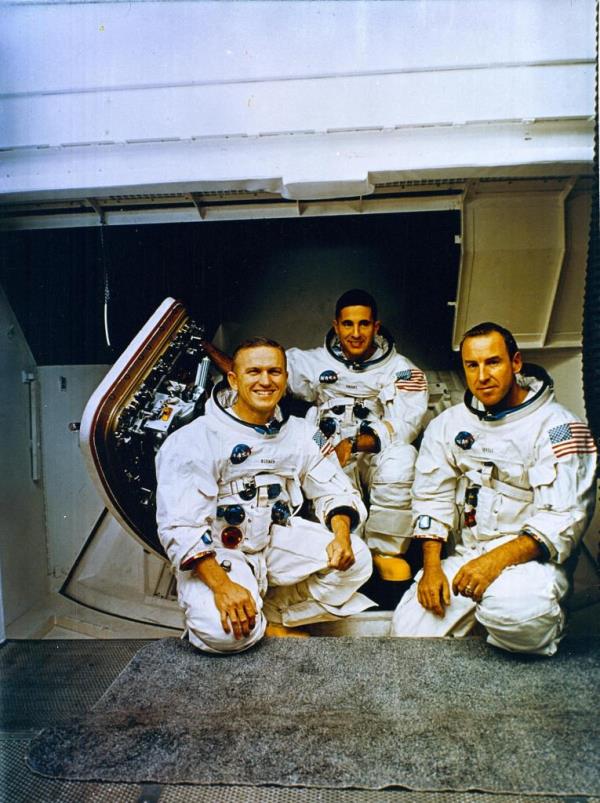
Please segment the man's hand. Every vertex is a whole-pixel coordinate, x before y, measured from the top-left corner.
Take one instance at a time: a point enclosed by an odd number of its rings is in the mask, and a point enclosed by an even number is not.
[[[350,520],[348,516],[344,514],[339,514],[332,517],[331,522],[331,526],[334,534],[334,538],[327,546],[326,550],[328,558],[328,566],[333,569],[344,571],[350,568],[355,563],[355,557],[351,546],[350,529]]]
[[[423,569],[423,574],[417,588],[417,598],[419,602],[425,609],[430,611],[439,617],[443,617],[445,613],[445,607],[450,604],[450,588],[448,580],[441,567],[441,566]]]
[[[441,566],[442,542],[435,539],[422,541],[423,559],[423,573],[417,587],[417,600],[426,609],[440,617],[444,616],[446,606],[450,605],[450,590],[448,581]]]
[[[239,584],[232,581],[228,575],[215,558],[211,556],[199,561],[194,568],[195,575],[210,588],[213,593],[215,604],[219,612],[223,629],[227,633],[233,632],[235,638],[247,637],[255,626],[257,611],[253,597],[247,589]]]
[[[226,585],[221,587],[213,592],[215,604],[220,613],[223,630],[228,634],[233,628],[233,633],[236,640],[248,636],[255,625],[257,612],[254,599],[247,589],[236,583],[231,581]]]
[[[452,583],[453,592],[471,598],[477,602],[481,601],[483,595],[489,586],[508,566],[521,564],[538,558],[541,553],[539,545],[534,538],[528,535],[519,535],[515,539],[497,547],[463,565],[456,574]]]
[[[343,438],[338,445],[334,448],[341,467],[343,467],[348,464],[352,456],[352,439],[348,438]]]
[[[356,436],[356,442],[355,451],[365,453],[377,453],[379,450],[379,439],[375,435],[368,433],[361,433]],[[335,447],[335,451],[341,466],[344,467],[350,460],[352,456],[353,438],[345,438]]]

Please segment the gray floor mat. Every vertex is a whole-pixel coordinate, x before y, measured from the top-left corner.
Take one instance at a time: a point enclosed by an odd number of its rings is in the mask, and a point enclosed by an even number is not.
[[[66,728],[49,729],[33,742],[30,764],[41,773],[72,778],[143,781],[370,788],[398,785],[415,789],[477,789],[516,793],[597,794],[600,789],[600,772],[596,765],[599,642],[567,641],[554,659],[509,655],[477,641],[324,638],[308,640],[267,640],[249,653],[227,657],[200,655],[189,644],[168,638],[143,649],[87,718]]]
[[[24,764],[29,741],[28,737],[0,736],[0,803],[7,803],[600,803],[600,798],[583,796],[572,797],[504,795],[472,792],[418,792],[399,790],[300,789],[265,787],[118,784],[53,780],[35,774]]]
[[[26,730],[60,722],[87,711],[97,702],[108,686],[118,675],[140,648],[151,642],[147,640],[41,640],[19,641],[6,642],[0,649],[0,730]]]

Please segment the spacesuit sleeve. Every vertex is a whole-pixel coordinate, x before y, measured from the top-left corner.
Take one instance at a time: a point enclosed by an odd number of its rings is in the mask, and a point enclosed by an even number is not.
[[[446,541],[450,531],[458,526],[456,501],[457,483],[459,472],[445,443],[443,416],[433,420],[426,429],[415,465],[415,477],[412,489],[412,504],[414,528],[413,538],[433,538]]]
[[[428,388],[426,374],[408,361],[404,360],[390,376],[388,384],[383,390],[380,397],[384,406],[384,421],[388,421],[395,431],[393,436],[380,433],[378,428],[377,434],[380,438],[382,449],[394,439],[404,443],[411,443],[421,431],[428,404]]]
[[[354,489],[350,481],[340,466],[335,456],[329,457],[321,453],[320,445],[325,445],[321,432],[312,430],[309,424],[305,424],[304,437],[304,460],[300,479],[305,496],[313,502],[317,517],[321,523],[329,528],[331,518],[338,513],[349,514],[353,531],[366,520],[367,513],[358,491]]]
[[[314,371],[313,362],[313,350],[306,351],[296,348],[286,350],[288,377],[288,390],[295,396],[309,402],[314,402],[316,399],[316,383],[313,376]]]
[[[210,525],[215,516],[218,487],[215,479],[216,473],[211,456],[210,446],[203,432],[195,433],[192,439],[184,427],[169,437],[159,451],[156,458],[157,488],[157,515],[158,533],[161,543],[174,567],[179,568],[185,560],[211,547]]]
[[[593,514],[595,499],[597,455],[592,435],[584,424],[571,421],[551,428],[541,434],[535,464],[529,468],[529,478],[533,489],[535,513],[527,518],[523,525],[523,529],[530,532],[547,548],[549,559],[559,564],[566,560],[580,541]],[[555,436],[564,439],[553,445],[551,433],[559,433]],[[570,439],[567,428],[575,427]]]

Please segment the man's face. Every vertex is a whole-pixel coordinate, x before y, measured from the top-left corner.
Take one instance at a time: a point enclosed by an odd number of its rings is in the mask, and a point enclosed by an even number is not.
[[[284,355],[279,349],[269,346],[257,346],[241,350],[236,357],[232,370],[227,375],[230,386],[237,391],[238,398],[235,404],[235,409],[240,418],[251,423],[266,423],[272,416],[275,408],[285,392],[287,380]]]
[[[463,343],[461,357],[468,387],[472,394],[488,409],[499,405],[511,407],[519,403],[519,388],[515,380],[515,374],[521,370],[522,360],[520,353],[516,353],[512,359],[509,356],[506,344],[501,334],[495,331],[490,333],[467,338]]]
[[[368,359],[375,350],[374,338],[380,327],[380,321],[374,321],[371,307],[358,305],[341,308],[338,318],[334,320],[333,326],[345,356],[354,360],[361,360]]]

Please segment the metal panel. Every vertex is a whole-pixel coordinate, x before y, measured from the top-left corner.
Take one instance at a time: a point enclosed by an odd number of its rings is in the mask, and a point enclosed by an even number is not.
[[[30,387],[22,381],[22,372],[35,376],[35,362],[24,336],[3,292],[0,287],[0,379],[2,386],[2,405],[0,409],[0,430],[1,434],[0,465],[2,480],[0,487],[0,508],[2,512],[0,534],[1,605],[3,610],[0,620],[7,627],[32,606],[41,601],[47,589],[46,546],[44,528],[44,499],[41,484],[33,481],[31,475],[31,446]]]
[[[453,347],[457,348],[463,332],[480,321],[494,320],[509,328],[523,349],[544,346],[558,286],[566,248],[564,200],[572,185],[567,181],[561,188],[541,189],[531,192],[484,192],[481,188],[466,200],[463,218],[463,248],[453,340]]]
[[[546,346],[564,347],[569,346],[582,346],[582,324],[584,291],[589,238],[591,207],[591,194],[581,193],[568,199],[566,206],[566,254],[546,339]]]

